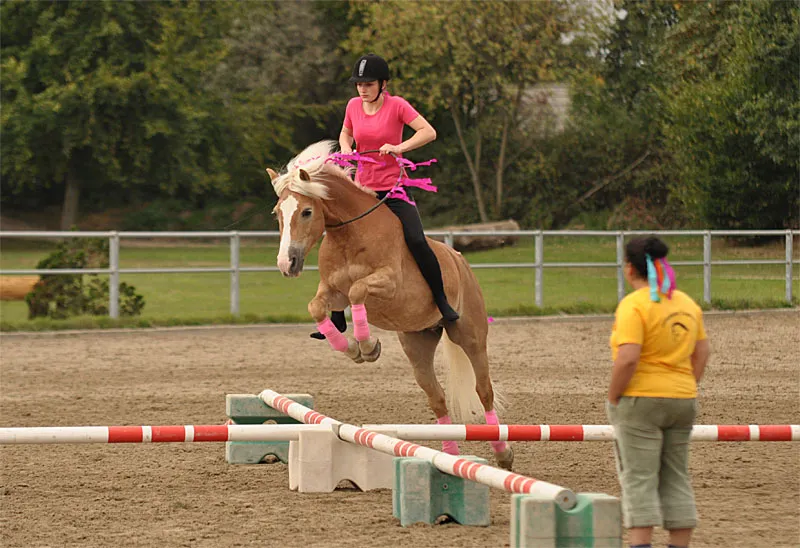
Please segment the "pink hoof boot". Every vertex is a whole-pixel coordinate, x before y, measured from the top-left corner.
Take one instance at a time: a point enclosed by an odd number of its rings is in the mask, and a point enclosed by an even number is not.
[[[460,454],[457,441],[442,441],[442,451],[447,454],[456,456]]]
[[[457,441],[443,441],[442,446],[442,451],[447,454],[454,455],[458,455],[460,454]],[[447,415],[437,418],[437,424],[452,424],[451,418]]]

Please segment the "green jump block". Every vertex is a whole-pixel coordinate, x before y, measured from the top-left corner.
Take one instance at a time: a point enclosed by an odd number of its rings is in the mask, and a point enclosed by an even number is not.
[[[401,521],[403,528],[418,522],[434,524],[439,516],[446,515],[461,525],[482,526],[490,526],[490,503],[488,486],[441,472],[426,460],[410,457],[397,457],[394,462],[393,516]],[[463,456],[464,459],[485,464],[487,459],[471,456]]]
[[[226,399],[226,416],[236,424],[300,424],[298,421],[265,404],[257,395],[249,394],[227,394]],[[251,442],[226,442],[226,461],[231,464],[256,464],[262,462],[265,457],[273,455],[284,463],[288,463],[289,457],[289,442]],[[287,397],[305,406],[313,409],[313,396],[306,394],[288,394]]]
[[[563,510],[551,499],[534,495],[512,495],[511,526],[511,548],[622,548],[621,508],[619,499],[605,494],[597,493],[578,493],[576,506],[570,510]]]

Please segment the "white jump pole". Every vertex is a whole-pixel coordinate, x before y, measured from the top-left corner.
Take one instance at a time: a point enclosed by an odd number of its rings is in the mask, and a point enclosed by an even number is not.
[[[407,440],[428,441],[523,441],[527,442],[542,441],[612,441],[614,437],[614,428],[610,425],[463,425],[368,424],[362,428],[394,432],[397,438]],[[691,441],[736,442],[793,442],[800,441],[800,425],[694,425],[691,436]]]
[[[292,441],[298,439],[300,431],[309,430],[324,430],[331,431],[330,427],[314,425],[231,425],[124,426],[33,427],[0,428],[0,444],[26,444],[147,443],[182,442],[270,441]]]
[[[0,427],[0,444],[136,443],[253,441],[297,441],[300,431],[313,430],[331,430],[338,422],[326,424],[268,425],[103,426],[37,427]],[[614,439],[613,427],[609,425],[444,425],[376,424],[362,426],[366,430],[393,431],[398,439],[421,441],[522,441],[526,442],[545,441],[610,441]],[[691,440],[697,442],[800,442],[800,425],[694,425]]]
[[[321,424],[334,427],[340,439],[394,456],[415,457],[427,460],[432,466],[445,473],[474,481],[514,493],[542,495],[552,499],[565,511],[575,507],[577,500],[575,494],[570,490],[560,486],[517,474],[479,463],[467,460],[435,450],[338,421],[310,409],[271,390],[264,390],[259,396],[267,405],[297,420],[307,424]]]

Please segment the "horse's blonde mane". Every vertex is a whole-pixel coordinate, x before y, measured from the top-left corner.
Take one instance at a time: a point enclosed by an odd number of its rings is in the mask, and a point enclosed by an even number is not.
[[[329,199],[329,183],[339,179],[345,179],[364,192],[374,195],[373,192],[352,181],[352,174],[354,170],[353,166],[342,167],[336,164],[326,161],[336,148],[337,144],[334,140],[323,140],[310,145],[289,161],[284,172],[272,181],[275,192],[279,196],[287,189],[312,198]],[[310,176],[308,181],[301,178],[300,173],[301,168]]]

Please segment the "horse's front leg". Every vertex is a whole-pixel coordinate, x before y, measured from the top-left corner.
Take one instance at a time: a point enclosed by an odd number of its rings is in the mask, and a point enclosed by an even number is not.
[[[379,339],[371,336],[365,304],[367,297],[375,297],[385,299],[390,299],[394,297],[396,290],[396,282],[391,270],[387,267],[379,269],[367,276],[354,282],[351,286],[348,296],[350,300],[355,339],[358,343],[362,358],[371,363],[380,357],[381,348]]]
[[[351,337],[348,337],[341,333],[332,322],[328,315],[331,309],[331,304],[337,296],[341,299],[341,295],[339,294],[324,282],[320,282],[315,297],[308,303],[308,311],[316,323],[318,331],[324,335],[332,349],[342,352],[359,364],[364,361],[361,356],[361,352],[357,341]]]

